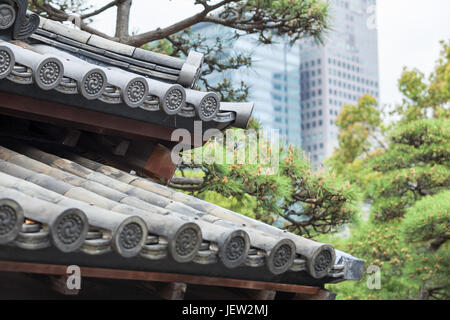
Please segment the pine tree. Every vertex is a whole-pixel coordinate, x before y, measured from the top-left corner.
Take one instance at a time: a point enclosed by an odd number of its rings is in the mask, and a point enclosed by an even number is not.
[[[450,283],[448,276],[450,269],[450,260],[448,242],[450,235],[450,142],[449,94],[450,48],[448,44],[442,43],[443,49],[435,71],[429,76],[429,83],[425,82],[423,74],[416,70],[411,71],[405,70],[399,81],[399,88],[404,96],[403,104],[394,111],[400,119],[391,126],[387,149],[364,158],[364,174],[370,171],[370,180],[358,179],[364,182],[366,199],[372,202],[369,221],[352,227],[352,238],[340,241],[341,248],[357,256],[365,259],[367,266],[373,265],[379,267],[381,272],[381,290],[370,290],[365,282],[370,276],[358,283],[345,283],[334,288],[343,298],[364,299],[448,299],[450,295]],[[348,166],[357,160],[344,164]]]

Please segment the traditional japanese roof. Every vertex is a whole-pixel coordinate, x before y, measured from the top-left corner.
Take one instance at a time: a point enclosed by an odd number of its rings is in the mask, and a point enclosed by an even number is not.
[[[185,60],[115,42],[89,33],[66,26],[58,22],[39,17],[31,12],[21,13],[25,9],[15,8],[5,2],[0,13],[4,24],[0,29],[0,43],[0,79],[6,79],[20,85],[33,85],[32,89],[18,89],[21,94],[45,99],[79,107],[127,117],[153,123],[163,123],[167,116],[179,116],[181,120],[174,127],[189,127],[182,119],[193,122],[194,118],[205,122],[211,122],[210,126],[223,128],[232,125],[246,129],[253,107],[253,103],[221,103],[219,96],[213,92],[205,92],[194,89],[199,78],[204,58],[203,54],[191,50]],[[13,32],[21,22],[19,13],[23,14],[23,18],[33,22],[29,27],[18,36]],[[45,94],[42,92],[53,90],[64,95]],[[13,1],[18,4],[24,1]],[[171,126],[167,121],[164,125]],[[70,95],[70,99],[63,96]]]
[[[253,268],[263,276],[287,274],[294,280],[297,273],[303,282],[305,277],[326,282],[360,279],[364,262],[337,250],[330,245],[312,241],[276,228],[188,195],[69,152],[62,152],[65,158],[28,146],[13,144],[11,149],[0,147],[0,228],[0,243],[32,251],[53,247],[64,253],[82,252],[87,255],[100,256],[112,252],[119,258],[139,257],[153,261],[169,259],[181,269],[184,262],[202,265],[219,265],[226,269],[247,270]]]
[[[216,93],[195,90],[204,56],[192,51],[184,60],[117,43],[26,12],[26,0],[0,1],[0,90],[0,111],[4,122],[13,121],[13,132],[1,130],[0,145],[0,260],[7,260],[117,268],[132,270],[159,271],[286,283],[319,285],[346,280],[361,279],[364,262],[334,248],[330,245],[312,241],[161,185],[149,179],[94,161],[98,157],[114,163],[116,159],[103,152],[90,133],[105,139],[122,130],[129,137],[136,138],[130,148],[142,152],[136,155],[127,153],[127,147],[112,153],[122,157],[134,169],[143,168],[152,173],[159,173],[151,169],[167,159],[171,147],[167,142],[162,150],[159,146],[169,135],[158,133],[156,128],[193,128],[194,119],[206,124],[204,130],[212,127],[222,130],[230,126],[247,128],[254,103],[222,103]],[[48,139],[56,127],[58,131],[62,125],[90,132],[83,140],[69,143]],[[167,171],[155,176],[171,179],[173,164]],[[37,126],[45,138],[27,127],[31,122]],[[95,153],[90,157],[80,151]],[[100,112],[112,117],[99,117]],[[169,116],[179,121],[166,121]],[[14,125],[24,122],[24,127]]]

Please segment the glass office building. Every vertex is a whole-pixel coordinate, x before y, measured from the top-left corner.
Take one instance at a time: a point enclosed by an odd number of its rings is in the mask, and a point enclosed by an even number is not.
[[[234,84],[238,85],[242,80],[250,87],[248,101],[255,101],[254,117],[260,121],[265,129],[277,129],[286,142],[301,147],[301,103],[300,80],[300,49],[298,45],[290,46],[288,40],[281,38],[275,39],[274,45],[262,45],[258,44],[256,35],[248,35],[240,38],[225,50],[225,56],[230,57],[242,53],[250,55],[252,59],[252,68],[243,68],[209,76],[208,81],[212,82],[219,81],[224,77],[231,79]],[[224,39],[233,37],[234,30],[221,26],[205,23],[201,23],[192,28],[193,33],[198,33],[214,42],[217,37]]]
[[[322,163],[324,159],[332,154],[337,144],[338,130],[334,122],[343,104],[357,104],[359,98],[365,94],[369,94],[378,99],[379,95],[377,32],[375,24],[376,0],[329,0],[332,31],[326,34],[324,45],[320,45],[308,38],[300,41],[301,61],[302,138],[302,147],[310,156],[313,164],[318,165]]]

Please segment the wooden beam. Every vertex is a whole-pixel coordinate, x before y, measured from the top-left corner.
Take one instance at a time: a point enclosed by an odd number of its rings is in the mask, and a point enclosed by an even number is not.
[[[67,285],[67,281],[68,277],[66,276],[49,276],[50,286],[53,290],[63,295],[70,295],[68,296],[78,295],[80,290],[76,289],[69,289]]]
[[[143,173],[151,178],[156,179],[164,183],[172,178],[176,170],[178,164],[174,163],[171,156],[171,150],[165,147],[160,144],[157,144],[151,154],[144,168]]]
[[[300,285],[267,282],[225,278],[182,274],[151,272],[113,269],[81,267],[81,277],[132,280],[192,284],[212,286],[230,287],[259,290],[277,291],[297,293],[301,293],[307,295],[316,295],[321,289],[317,287],[304,286]],[[53,275],[67,275],[67,267],[62,265],[55,265],[35,263],[31,263],[7,261],[0,261],[0,271],[9,272],[16,272],[31,273]]]
[[[249,289],[247,293],[247,294],[251,300],[274,300],[276,295],[276,291],[272,290],[255,290]]]
[[[130,141],[122,139],[121,139],[118,145],[114,148],[113,153],[114,155],[119,156],[125,156],[127,152],[130,145]]]
[[[167,283],[147,282],[143,282],[142,285],[145,288],[150,290],[158,295],[162,298],[166,300],[184,300],[184,296],[188,286],[184,283],[177,283],[179,282],[171,283]]]
[[[72,129],[68,128],[70,129],[67,129],[63,138],[61,139],[61,143],[64,145],[71,147],[75,147],[80,139],[81,133],[79,130]]]
[[[67,126],[100,134],[119,135],[126,138],[137,139],[159,139],[167,141],[171,141],[171,137],[172,133],[175,129],[132,119],[70,106],[8,93],[0,92],[0,113],[11,116],[58,125]]]
[[[293,298],[293,300],[335,300],[336,298],[336,293],[327,290],[321,289],[317,292],[318,293],[312,295],[301,293],[296,293],[296,294]]]

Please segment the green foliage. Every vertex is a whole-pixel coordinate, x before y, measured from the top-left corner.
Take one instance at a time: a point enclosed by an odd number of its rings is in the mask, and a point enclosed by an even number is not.
[[[434,73],[430,76],[429,97],[429,101],[435,106],[441,106],[447,104],[450,99],[450,64],[448,63],[450,60],[450,40],[448,44],[441,40],[442,50],[441,55],[438,61],[438,64]]]
[[[184,164],[179,168],[182,174],[197,172],[197,176],[203,176],[202,186],[195,186],[191,191],[198,196],[220,204],[228,201],[227,209],[233,203],[233,210],[256,218],[270,224],[274,224],[289,231],[311,237],[316,235],[335,231],[340,225],[352,221],[355,212],[354,201],[357,196],[354,188],[348,183],[329,171],[325,170],[313,173],[308,159],[297,149],[292,146],[286,147],[277,143],[272,143],[259,131],[247,131],[235,129],[227,131],[224,141],[218,139],[214,139],[208,142],[202,150],[192,150],[186,154]],[[191,161],[200,151],[203,155],[202,162],[196,164]],[[250,127],[261,131],[260,125],[252,119]],[[218,159],[229,160],[208,162],[208,155],[213,155]],[[226,141],[235,141],[232,148],[227,147]],[[248,140],[256,136],[258,140]],[[251,156],[258,161],[251,161]],[[199,169],[203,175],[198,174]],[[261,148],[255,148],[256,144]]]
[[[347,240],[336,238],[328,238],[336,247],[358,257],[363,257],[367,266],[376,266],[380,268],[380,289],[370,289],[367,285],[374,273],[365,273],[360,282],[346,282],[335,285],[327,285],[327,288],[338,293],[338,299],[427,299],[431,298],[440,299],[448,299],[450,291],[450,283],[448,277],[450,262],[448,243],[444,243],[437,251],[430,250],[429,240],[438,237],[448,237],[448,229],[450,214],[448,205],[444,208],[442,204],[443,200],[448,204],[449,193],[438,196],[442,199],[425,198],[409,210],[405,219],[393,219],[386,223],[368,222],[351,229],[352,237]]]
[[[446,109],[448,114],[448,104],[450,100],[450,39],[448,43],[441,40],[442,50],[434,72],[428,78],[428,83],[423,73],[416,69],[410,70],[405,69],[398,83],[400,92],[404,95],[403,103],[394,110],[393,114],[401,117],[399,122],[404,123],[416,120],[442,116]]]
[[[404,222],[404,234],[407,241],[415,243],[421,243],[437,239],[445,239],[450,237],[450,190],[446,190],[434,196],[428,196],[419,201],[409,210]]]
[[[392,143],[390,146],[389,151],[378,157],[373,165],[374,170],[382,172],[386,172],[398,168],[398,169],[424,165],[428,163],[432,163],[445,166],[449,166],[450,158],[450,122],[444,118],[437,120],[430,120],[414,121],[402,126],[395,130],[391,137]]]
[[[355,282],[345,282],[341,284],[333,285],[328,285],[327,288],[338,293],[338,299],[403,299],[407,297],[412,297],[417,291],[419,286],[410,282],[407,278],[408,275],[403,268],[407,262],[413,259],[410,246],[401,238],[400,226],[401,222],[398,220],[393,220],[387,225],[382,225],[371,223],[371,222],[363,224],[358,228],[352,229],[352,237],[343,245],[339,248],[357,257],[361,257],[365,259],[366,266],[376,266],[380,268],[381,272],[380,276],[381,290],[370,289],[367,284],[372,273],[365,273],[361,281]]]
[[[327,2],[315,0],[274,0],[270,1],[254,0],[240,2],[242,6],[239,14],[256,17],[255,22],[259,19],[264,19],[272,22],[268,27],[263,30],[259,30],[250,28],[249,30],[254,32],[259,31],[259,41],[266,44],[271,43],[273,35],[281,35],[286,34],[290,39],[292,43],[301,38],[307,36],[311,36],[317,40],[322,41],[323,31],[328,28],[328,12],[329,6]],[[280,17],[281,21],[279,23],[274,17]],[[230,4],[229,8],[233,8],[234,4]]]
[[[403,169],[390,171],[385,173],[374,182],[374,188],[372,196],[376,200],[373,207],[374,219],[387,220],[397,217],[403,217],[406,209],[423,196],[435,194],[450,187],[450,172],[449,167],[437,165],[428,165],[423,167],[413,167],[409,169]]]
[[[367,145],[370,134],[381,125],[380,112],[376,109],[377,102],[372,96],[366,95],[361,98],[356,106],[344,105],[338,117],[335,122],[337,126],[340,130],[338,143],[340,147],[337,152],[336,157],[340,157],[339,162],[347,163],[351,162],[364,152],[367,152],[371,145]]]
[[[399,81],[399,89],[404,97],[402,105],[394,111],[400,119],[391,126],[387,148],[366,154],[355,152],[347,157],[342,157],[349,150],[337,150],[331,164],[345,169],[340,171],[345,177],[349,176],[356,181],[364,181],[358,186],[365,187],[366,200],[371,202],[370,221],[351,226],[352,238],[336,241],[341,249],[366,260],[366,266],[378,266],[381,270],[381,290],[370,290],[365,282],[371,277],[367,273],[361,282],[350,282],[329,286],[337,292],[339,299],[448,299],[450,295],[450,283],[448,277],[450,270],[450,251],[448,246],[450,215],[450,122],[448,106],[449,99],[448,90],[450,84],[449,69],[449,45],[442,43],[443,50],[435,70],[426,82],[424,75],[419,70],[405,71]],[[357,107],[345,109],[345,119],[353,119],[359,116]],[[358,143],[344,143],[339,147],[357,150]],[[347,170],[356,166],[364,169],[360,173]],[[346,131],[347,127],[344,125],[339,128]],[[366,113],[364,120],[371,118]]]
[[[384,132],[384,128],[382,124],[381,113],[377,108],[377,101],[369,95],[363,95],[356,106],[348,105],[344,105],[335,123],[339,130],[338,141],[338,148],[336,148],[334,153],[325,163],[333,169],[339,176],[345,172],[346,177],[351,182],[363,188],[369,181],[373,179],[373,172],[367,165],[367,160],[379,153],[379,149],[374,149],[374,147],[379,147],[380,143],[373,138],[378,134]]]
[[[405,210],[422,197],[435,194],[450,187],[450,168],[449,164],[450,154],[450,121],[446,119],[429,119],[414,121],[400,126],[391,134],[389,149],[373,161],[373,170],[383,173],[372,183],[371,196],[375,201],[373,208],[374,218],[384,220],[404,216]]]
[[[408,211],[402,225],[402,235],[407,242],[414,244],[414,260],[409,262],[405,267],[405,272],[409,275],[410,281],[418,283],[420,286],[419,296],[424,299],[428,298],[447,299],[450,297],[450,281],[448,278],[448,273],[450,269],[450,252],[447,241],[450,237],[450,191],[447,190],[433,196],[428,196],[417,202]]]

